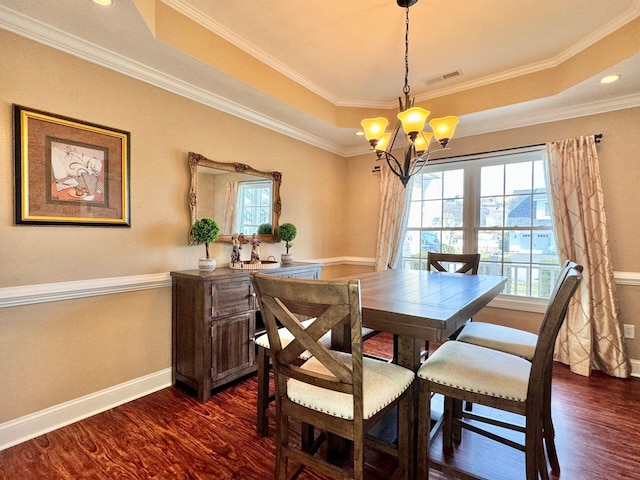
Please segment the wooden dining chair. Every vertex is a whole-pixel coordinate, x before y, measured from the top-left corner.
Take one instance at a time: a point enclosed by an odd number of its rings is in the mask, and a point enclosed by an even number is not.
[[[465,325],[456,338],[456,340],[496,350],[521,357],[529,361],[533,359],[539,336],[533,333],[510,327],[483,322],[474,321]],[[550,374],[545,377],[550,383],[545,386],[544,443],[552,472],[557,474],[561,471],[555,446],[555,431],[551,415],[551,387],[552,375]],[[556,294],[566,276],[572,268],[582,272],[582,266],[578,265],[574,261],[566,260],[562,265],[550,296],[552,299]],[[471,410],[471,403],[466,403],[467,410]],[[551,363],[548,368],[553,368]]]
[[[478,273],[480,258],[480,253],[459,254],[432,252],[427,252],[427,260],[428,270],[434,270],[443,272],[466,273],[475,275]],[[451,266],[455,267],[452,269],[447,267]]]
[[[270,346],[267,332],[257,335],[254,339],[257,349],[257,383],[258,385],[256,411],[256,426],[257,434],[262,437],[268,436],[270,411],[269,406],[275,399],[275,393],[270,390],[270,378],[269,374],[271,362],[270,355]],[[289,344],[294,337],[285,327],[277,329],[282,345],[285,346]],[[363,327],[362,332],[363,341],[379,333],[371,329]],[[328,331],[320,340],[326,347],[330,347],[331,343],[331,335]],[[316,318],[307,318],[303,320],[304,316],[297,315],[306,329]],[[312,356],[308,350],[299,355],[300,364],[308,359]]]
[[[543,446],[544,432],[544,412],[547,392],[546,385],[550,385],[551,368],[555,341],[569,304],[581,280],[580,268],[569,268],[550,301],[545,313],[532,360],[460,341],[445,342],[418,370],[419,398],[418,431],[418,479],[428,479],[430,467],[451,472],[453,467],[430,460],[429,447],[434,436],[439,432],[440,428],[431,429],[431,397],[433,393],[445,395],[445,410],[443,418],[443,448],[450,451],[453,446],[455,428],[467,429],[525,452],[526,480],[548,479],[548,468]],[[524,426],[519,426],[496,417],[488,417],[468,412],[454,412],[454,404],[466,401],[525,416]],[[481,426],[483,422],[499,427],[524,433],[524,443],[518,443],[497,433],[495,429],[489,431]]]
[[[306,467],[330,478],[339,479],[350,478],[360,480],[364,478],[364,454],[366,434],[412,390],[414,375],[412,371],[394,364],[364,357],[362,350],[362,325],[359,280],[337,281],[307,280],[277,277],[254,272],[251,277],[260,305],[268,336],[276,386],[276,454],[275,479],[280,480],[294,478]],[[337,435],[353,442],[353,460],[343,465],[335,465],[319,455],[319,447],[328,438]],[[320,339],[335,328],[348,329],[351,339],[351,353],[330,350]],[[399,465],[408,465],[410,451],[406,448],[409,438],[409,422],[398,422],[405,427],[398,430],[398,447],[392,444],[384,444],[384,451],[398,455]],[[291,442],[290,430],[299,423],[302,427],[302,441],[298,444]],[[281,341],[279,331],[281,326],[288,329],[293,338],[286,345]],[[317,318],[306,326],[296,317],[296,313],[311,314]],[[307,350],[312,356],[300,364],[300,355]],[[323,432],[317,436],[313,435],[316,429]],[[376,447],[380,442],[366,442]]]

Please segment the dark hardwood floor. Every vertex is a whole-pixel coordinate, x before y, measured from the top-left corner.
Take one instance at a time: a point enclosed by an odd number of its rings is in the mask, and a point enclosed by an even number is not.
[[[259,438],[255,432],[256,378],[252,376],[217,392],[208,403],[201,404],[180,389],[171,387],[0,452],[0,478],[8,480],[56,479],[265,479],[273,477],[274,453],[273,437]],[[597,373],[588,378],[572,374],[565,366],[556,365],[554,370],[553,401],[558,451],[562,472],[556,479],[569,480],[631,480],[640,479],[640,379],[619,380]],[[465,431],[462,443],[447,459],[486,478],[501,480],[524,480],[524,454]],[[367,479],[388,480],[394,461],[372,451],[368,456]],[[390,337],[381,335],[367,342],[367,350],[378,355],[390,355]],[[303,472],[300,480],[324,480],[322,476]],[[431,455],[442,456],[441,444],[435,443]],[[451,478],[434,471],[430,478],[441,480]]]

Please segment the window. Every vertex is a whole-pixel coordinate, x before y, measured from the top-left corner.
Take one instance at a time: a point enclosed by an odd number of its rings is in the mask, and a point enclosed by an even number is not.
[[[238,187],[237,220],[236,232],[247,234],[257,233],[259,225],[266,223],[271,223],[271,214],[272,182],[269,180],[240,182]]]
[[[504,294],[543,298],[549,297],[559,270],[545,172],[545,152],[542,148],[517,151],[510,151],[474,159],[435,163],[424,167],[420,174],[414,177],[411,187],[406,232],[402,246],[399,268],[412,269],[427,269],[426,258],[429,251],[448,253],[479,252],[481,256],[480,273],[508,276]]]

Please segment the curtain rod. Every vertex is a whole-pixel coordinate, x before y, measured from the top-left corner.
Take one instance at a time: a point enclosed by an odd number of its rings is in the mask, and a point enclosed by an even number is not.
[[[438,161],[454,159],[460,159],[465,157],[469,157],[481,155],[485,155],[495,153],[499,153],[512,150],[545,146],[547,143],[541,143],[537,144],[534,144],[516,147],[512,147],[481,152],[477,152],[473,153],[433,159],[431,160]],[[600,143],[603,136],[603,134],[600,133],[592,135],[594,136],[595,143]],[[371,172],[379,172],[380,168],[379,166],[375,166]]]

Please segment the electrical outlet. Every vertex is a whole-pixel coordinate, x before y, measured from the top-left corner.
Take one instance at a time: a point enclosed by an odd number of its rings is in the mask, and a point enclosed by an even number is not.
[[[630,339],[634,339],[635,337],[635,325],[628,324],[624,324],[624,338]]]

